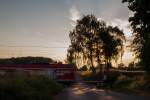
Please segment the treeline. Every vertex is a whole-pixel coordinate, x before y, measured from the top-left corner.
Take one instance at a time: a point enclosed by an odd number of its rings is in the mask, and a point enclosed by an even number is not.
[[[42,57],[33,57],[29,56],[27,57],[22,57],[10,58],[0,59],[0,64],[53,64],[58,62],[50,58]]]

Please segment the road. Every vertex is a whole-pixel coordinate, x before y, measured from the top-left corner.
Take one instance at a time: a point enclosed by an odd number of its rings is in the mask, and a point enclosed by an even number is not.
[[[113,92],[109,90],[97,89],[94,87],[89,86],[83,83],[78,83],[76,84],[75,84],[67,88],[61,93],[55,97],[55,100],[150,100],[150,98],[149,97],[145,97],[131,94],[125,94],[117,92]]]

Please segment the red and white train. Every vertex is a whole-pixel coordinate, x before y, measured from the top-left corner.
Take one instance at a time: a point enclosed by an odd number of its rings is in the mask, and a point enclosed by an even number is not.
[[[18,65],[14,64],[10,65],[11,64],[7,65],[8,64],[4,65],[0,65],[0,74],[3,75],[7,73],[14,74],[26,74],[30,76],[31,75],[47,75],[51,77],[53,79],[57,81],[64,82],[74,82],[75,80],[75,66],[74,66],[70,64],[51,64],[35,65],[37,64],[33,65],[27,65],[29,64],[25,65],[21,64],[20,66],[20,64]]]

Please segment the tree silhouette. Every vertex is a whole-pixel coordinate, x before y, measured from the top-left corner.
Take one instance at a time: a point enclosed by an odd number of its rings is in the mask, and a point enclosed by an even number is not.
[[[71,64],[75,63],[74,59],[73,55],[74,57],[74,53],[75,51],[70,45],[69,48],[67,52],[68,52],[67,55],[67,61],[70,65]]]
[[[70,35],[71,45],[68,50],[68,60],[72,60],[73,62],[73,58],[76,64],[82,61],[83,63],[84,61],[84,65],[88,65],[94,74],[95,72],[95,67],[94,63],[97,62],[97,64],[105,63],[107,66],[107,68],[108,70],[112,59],[117,58],[121,51],[123,51],[123,41],[125,38],[123,32],[117,27],[107,26],[105,22],[103,21],[98,21],[96,17],[93,15],[86,15],[88,16],[83,16],[83,18],[77,21],[77,24],[73,30],[73,31],[70,32],[69,37]]]
[[[141,59],[141,61],[145,67],[145,68],[150,74],[150,52],[149,54],[150,48],[150,0],[122,0],[123,3],[126,2],[128,3],[128,7],[134,14],[133,16],[129,17],[129,21],[131,24],[131,26],[133,30],[134,39],[132,43],[133,50],[135,53],[136,57]]]
[[[118,57],[118,55],[120,52],[122,57],[123,49],[123,40],[125,40],[125,38],[123,32],[117,27],[108,26],[103,33],[100,34],[100,37],[103,42],[103,44],[102,48],[105,59],[105,62],[107,66],[107,71],[109,68],[110,66],[111,68],[111,60],[113,59],[117,59]]]

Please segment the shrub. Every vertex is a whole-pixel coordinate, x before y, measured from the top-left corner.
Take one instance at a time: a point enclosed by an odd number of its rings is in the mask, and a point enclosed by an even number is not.
[[[0,100],[51,100],[53,95],[54,95],[61,91],[64,88],[61,85],[55,82],[48,77],[44,76],[33,76],[29,77],[25,76],[19,76],[15,75],[13,76],[8,75],[4,76],[0,76]]]

